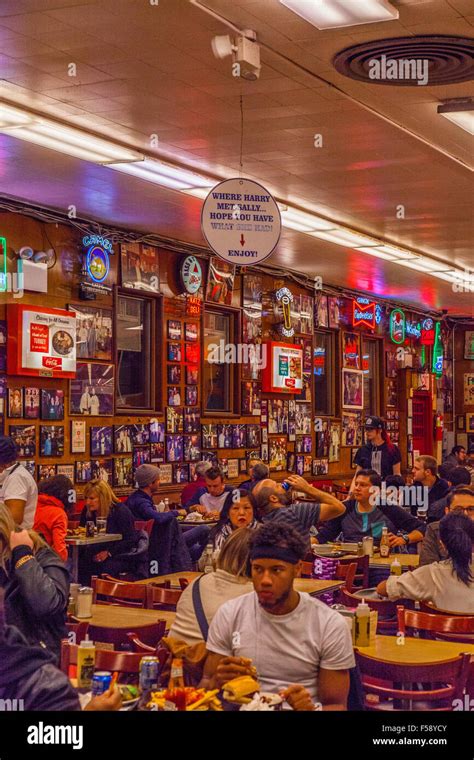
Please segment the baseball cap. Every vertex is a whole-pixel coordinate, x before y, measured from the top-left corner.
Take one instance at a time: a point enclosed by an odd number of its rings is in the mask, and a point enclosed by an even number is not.
[[[365,429],[368,430],[380,428],[385,429],[385,424],[383,419],[377,416],[371,416],[365,419]]]

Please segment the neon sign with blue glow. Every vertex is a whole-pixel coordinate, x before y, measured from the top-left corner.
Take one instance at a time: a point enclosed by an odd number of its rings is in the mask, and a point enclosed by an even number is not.
[[[0,236],[0,255],[3,259],[1,266],[0,273],[0,292],[6,292],[8,286],[7,269],[7,247],[6,238]]]
[[[112,245],[109,240],[100,236],[93,235],[83,237],[83,245],[87,247],[85,267],[88,275],[92,281],[99,284],[104,282],[108,275],[110,270],[110,262],[109,255],[112,251]]]

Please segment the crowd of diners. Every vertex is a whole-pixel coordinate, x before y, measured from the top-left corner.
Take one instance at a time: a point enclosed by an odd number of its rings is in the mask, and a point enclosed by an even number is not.
[[[378,578],[377,592],[393,601],[400,598],[432,602],[435,607],[474,616],[473,546],[474,542],[474,491],[464,449],[456,446],[440,468],[432,456],[419,456],[413,464],[411,490],[400,474],[400,453],[386,435],[382,419],[374,417],[367,419],[367,444],[360,449],[356,459],[357,468],[347,499],[343,502],[297,475],[289,474],[282,483],[273,479],[265,462],[250,460],[247,479],[237,487],[225,483],[221,470],[207,462],[197,464],[195,481],[183,487],[180,507],[160,512],[155,503],[160,492],[159,469],[146,463],[136,470],[136,489],[123,502],[103,480],[86,484],[80,523],[106,518],[106,532],[121,534],[121,541],[101,545],[83,553],[81,582],[89,583],[91,575],[106,573],[118,578],[122,572],[147,578],[153,549],[152,538],[135,527],[135,522],[153,520],[153,530],[175,564],[171,570],[203,569],[203,555],[212,544],[214,569],[191,583],[181,595],[170,635],[191,644],[206,640],[207,654],[202,685],[214,689],[236,676],[250,674],[256,665],[262,690],[280,693],[293,710],[346,709],[354,654],[347,624],[339,614],[323,602],[293,588],[305,558],[311,555],[312,546],[337,539],[356,543],[371,535],[376,546],[387,527],[391,551],[420,553],[420,568],[396,576]],[[76,509],[74,485],[62,474],[37,483],[18,459],[12,438],[0,436],[0,696],[25,694],[31,709],[79,709],[79,703],[57,668],[61,641],[66,635],[66,613],[69,596],[70,572],[66,540],[68,521]],[[194,513],[216,515],[214,527],[197,524],[180,531],[178,519]],[[120,701],[115,692],[91,703],[90,709],[117,709]]]

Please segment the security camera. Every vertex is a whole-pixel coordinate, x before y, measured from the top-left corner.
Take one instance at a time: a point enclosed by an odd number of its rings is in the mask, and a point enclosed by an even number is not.
[[[233,58],[233,74],[250,81],[254,81],[259,78],[261,66],[260,59],[260,48],[256,40],[256,33],[252,30],[244,30],[244,32],[233,40],[229,35],[217,36],[212,39],[211,45],[215,57],[222,59],[231,55]]]

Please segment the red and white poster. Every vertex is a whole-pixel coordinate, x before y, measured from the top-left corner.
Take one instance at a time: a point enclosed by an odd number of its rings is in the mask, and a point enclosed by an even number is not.
[[[15,304],[7,305],[8,335],[9,335],[7,361],[9,374],[74,378],[76,370],[76,318],[74,313],[60,309],[54,309]]]
[[[303,351],[300,347],[293,344],[288,344],[276,342],[269,342],[267,345],[267,363],[264,369],[262,378],[263,384],[262,388],[264,392],[278,392],[297,393],[301,392],[303,385]]]

